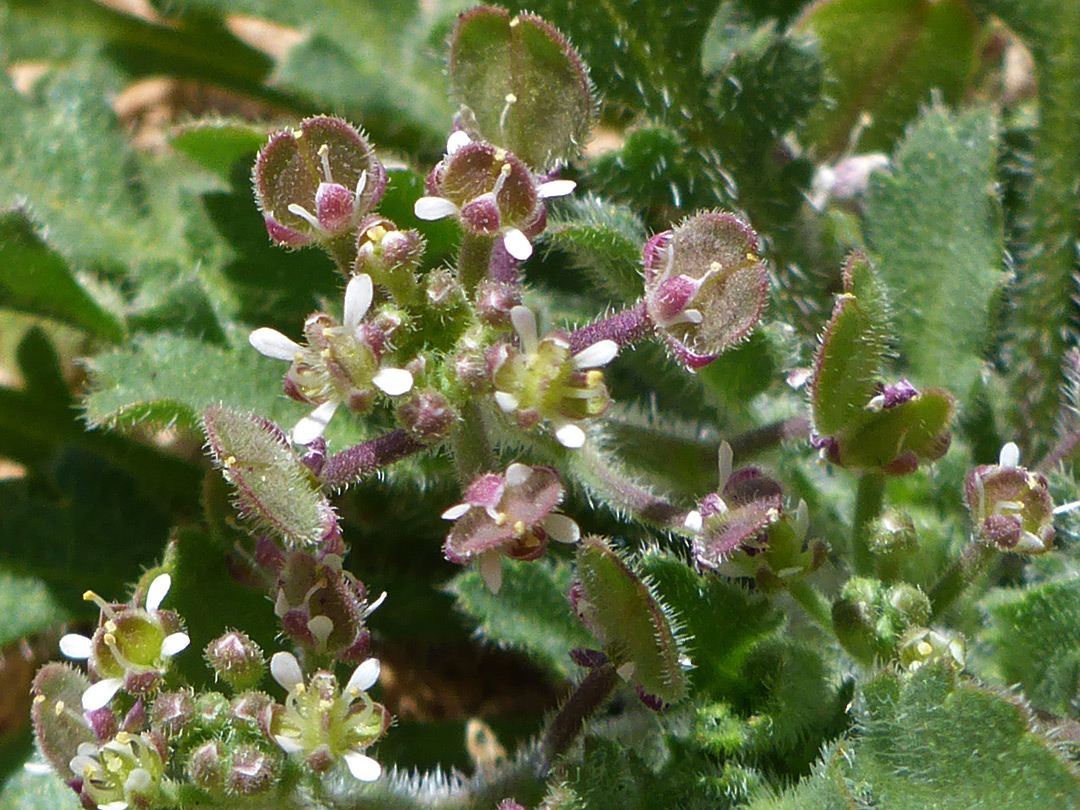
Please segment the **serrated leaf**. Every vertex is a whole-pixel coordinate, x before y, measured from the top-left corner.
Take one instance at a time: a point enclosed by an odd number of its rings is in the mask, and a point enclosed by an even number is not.
[[[866,202],[866,228],[868,244],[878,257],[881,277],[890,290],[896,316],[899,347],[909,365],[913,377],[923,385],[944,387],[959,396],[965,396],[981,365],[981,354],[987,342],[990,305],[1004,280],[1004,251],[1001,212],[994,188],[997,153],[996,119],[988,109],[980,108],[953,116],[940,106],[929,109],[909,131],[896,155],[892,174],[874,173]]]
[[[695,665],[688,675],[697,694],[706,694],[718,699],[728,697],[742,686],[742,670],[747,657],[760,641],[772,634],[783,620],[783,616],[772,608],[769,601],[719,577],[705,577],[695,572],[682,560],[662,551],[642,554],[639,562],[642,572],[654,580],[658,591],[675,612],[682,617],[687,638],[687,651]]]
[[[667,703],[675,702],[687,694],[687,680],[683,670],[681,645],[672,613],[660,600],[648,581],[644,579],[601,538],[591,535],[581,540],[578,546],[577,573],[588,608],[587,621],[600,640],[608,657],[617,668],[625,667],[627,679],[640,686],[647,693]]]
[[[572,649],[589,647],[594,643],[591,635],[574,614],[566,597],[574,574],[568,563],[548,558],[532,562],[504,561],[503,585],[498,595],[492,594],[476,570],[470,569],[458,574],[446,587],[456,597],[458,609],[475,622],[477,635],[486,641],[505,647],[523,650],[535,662],[564,680],[569,680],[580,671],[568,656]]]
[[[481,134],[489,142],[507,148],[538,172],[574,157],[582,149],[588,137],[595,107],[585,66],[563,35],[535,15],[525,14],[512,17],[505,10],[482,5],[460,16],[450,42],[449,70],[453,96],[473,112]]]
[[[95,336],[114,343],[123,337],[123,326],[116,317],[101,306],[80,284],[68,263],[44,241],[22,211],[11,211],[0,214],[0,305],[27,313],[49,317],[85,330]]]
[[[871,115],[871,123],[861,134],[858,147],[865,151],[888,150],[905,125],[929,99],[931,88],[940,89],[949,103],[960,101],[975,63],[977,20],[962,0],[827,0],[811,4],[795,24],[796,30],[812,32],[819,40],[830,78],[825,87],[825,96],[833,99],[833,103],[820,105],[809,127],[810,139],[820,144],[827,154],[840,154],[863,113]]]
[[[907,677],[888,672],[881,673],[863,688],[863,700],[856,704],[857,733],[833,747],[815,774],[778,799],[753,802],[749,810],[841,810],[854,802],[884,810],[969,810],[975,806],[987,810],[1067,810],[1080,804],[1080,781],[1073,767],[1051,748],[1046,740],[1028,730],[1029,720],[1023,708],[953,673],[940,664],[932,664]]]
[[[864,257],[853,255],[845,268],[845,291],[836,302],[832,317],[823,334],[815,362],[815,372],[811,385],[814,428],[819,435],[832,435],[842,430],[852,419],[860,414],[875,393],[888,342],[888,317],[883,294],[876,279],[874,269]]]
[[[1036,708],[1062,716],[1077,716],[1076,702],[1080,689],[1080,582],[1068,580],[1018,592],[1009,600],[990,609],[993,619],[988,635],[991,644],[988,648],[999,675],[1009,684],[1020,683],[1026,697]]]

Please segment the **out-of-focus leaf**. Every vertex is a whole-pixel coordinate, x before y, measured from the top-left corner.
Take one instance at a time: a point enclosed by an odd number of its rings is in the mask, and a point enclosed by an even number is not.
[[[214,119],[186,124],[177,129],[170,137],[171,146],[186,154],[206,168],[216,173],[226,180],[230,179],[233,167],[242,160],[252,160],[267,138],[267,128],[240,121]]]
[[[924,385],[942,387],[964,397],[981,365],[981,353],[986,345],[991,302],[1004,280],[1004,253],[1001,211],[993,188],[997,155],[996,120],[988,109],[977,109],[953,116],[939,106],[928,110],[910,130],[895,157],[893,173],[874,173],[866,204],[867,242],[878,258],[881,277],[889,289],[895,315],[900,349],[908,361],[914,379]]]
[[[10,571],[5,565],[0,565],[0,648],[23,637],[57,624],[69,618],[68,612],[60,605],[40,579]]]
[[[830,78],[825,87],[825,96],[833,98],[833,103],[820,105],[809,126],[809,140],[818,143],[827,154],[840,154],[848,143],[850,135],[864,114],[871,115],[870,125],[863,131],[858,144],[863,151],[887,150],[935,89],[941,90],[949,103],[959,101],[970,79],[975,60],[977,22],[968,5],[960,0],[828,0],[807,6],[795,29],[814,33],[820,43]]]
[[[0,810],[78,810],[82,807],[77,795],[54,773],[39,773],[18,769],[0,790]]]
[[[477,624],[476,633],[484,640],[501,646],[526,651],[534,661],[566,681],[580,670],[568,657],[573,648],[586,648],[596,645],[592,637],[571,609],[567,595],[573,576],[571,567],[567,563],[546,558],[538,561],[525,563],[510,561],[504,562],[504,580],[499,594],[491,594],[478,572],[470,569],[458,574],[447,587],[455,595],[459,609]]]

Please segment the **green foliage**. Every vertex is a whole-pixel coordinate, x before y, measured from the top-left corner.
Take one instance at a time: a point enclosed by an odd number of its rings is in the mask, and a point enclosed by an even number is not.
[[[1004,279],[1001,213],[994,189],[994,173],[997,156],[996,122],[990,110],[976,109],[955,117],[938,105],[926,111],[909,131],[894,158],[892,176],[882,173],[873,176],[867,200],[867,242],[879,260],[881,277],[889,289],[900,337],[899,348],[914,379],[925,385],[945,387],[955,395],[966,396],[982,364],[992,304]]]

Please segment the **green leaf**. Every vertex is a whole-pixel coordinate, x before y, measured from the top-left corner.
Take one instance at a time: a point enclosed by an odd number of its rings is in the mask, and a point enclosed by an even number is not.
[[[796,30],[810,31],[818,38],[830,77],[823,92],[833,103],[820,105],[809,127],[811,140],[819,144],[828,154],[840,154],[848,144],[850,136],[864,114],[871,115],[871,123],[862,133],[858,144],[863,151],[888,150],[908,122],[929,99],[931,88],[941,89],[947,102],[960,102],[975,64],[977,21],[963,0],[827,0],[809,5],[795,25]]]
[[[511,17],[505,10],[481,5],[460,17],[450,43],[449,71],[454,98],[472,110],[481,135],[490,142],[508,149],[539,172],[572,158],[582,149],[588,137],[595,109],[586,68],[563,35],[538,17],[527,14]]]
[[[55,598],[42,580],[9,570],[6,565],[0,564],[0,646],[6,646],[22,638],[56,625],[70,618],[70,614]]]
[[[79,810],[82,806],[77,795],[54,773],[39,774],[24,770],[15,772],[0,790],[0,810]]]
[[[548,223],[544,238],[547,243],[567,254],[575,266],[585,272],[594,286],[617,303],[633,303],[643,294],[643,282],[640,269],[645,235],[643,225],[628,207],[610,202],[590,194],[549,206]]]
[[[996,119],[988,109],[980,108],[954,116],[938,105],[927,111],[910,130],[894,158],[893,174],[874,173],[866,203],[866,227],[868,244],[878,257],[881,277],[890,290],[895,311],[899,345],[914,378],[924,385],[944,387],[956,394],[965,397],[981,365],[981,356],[986,344],[991,302],[1004,280],[1003,232],[1000,206],[993,190],[997,155]]]
[[[947,433],[953,410],[953,398],[941,389],[928,389],[902,404],[879,411],[866,411],[855,415],[840,434],[839,465],[857,469],[884,469],[909,451],[919,459],[936,460],[948,448]]]
[[[818,434],[826,436],[838,433],[854,418],[864,413],[864,408],[874,395],[887,349],[888,334],[888,312],[884,296],[873,267],[864,257],[854,254],[849,260],[844,273],[845,292],[836,302],[832,317],[824,332],[815,362],[811,404],[815,429]]]
[[[233,167],[239,162],[252,160],[258,151],[265,144],[268,133],[266,128],[241,121],[211,119],[185,124],[174,131],[169,139],[172,146],[190,157],[206,168],[216,173],[226,180],[231,178]]]
[[[116,317],[101,306],[79,283],[67,262],[46,244],[22,211],[11,211],[0,214],[0,305],[31,314],[46,316],[83,329],[110,342],[118,342],[123,336],[123,326]]]
[[[569,658],[570,650],[577,648],[588,648],[595,645],[591,635],[571,609],[567,596],[574,572],[569,564],[549,557],[534,562],[504,561],[504,584],[497,595],[490,592],[477,571],[470,568],[455,576],[446,588],[456,597],[458,609],[476,623],[476,633],[482,639],[506,648],[519,649],[527,653],[533,661],[564,680],[571,680],[580,670]]]
[[[1062,716],[1077,716],[1076,699],[1080,689],[1080,581],[1068,580],[1018,592],[1010,600],[990,608],[993,619],[988,635],[992,659],[1000,676],[1008,684],[1020,683],[1026,697],[1036,708]]]
[[[1073,768],[1041,737],[1029,731],[1029,718],[1020,704],[1009,701],[953,673],[943,665],[933,663],[908,676],[883,671],[863,688],[863,699],[856,704],[857,733],[833,747],[815,774],[779,798],[751,803],[750,810],[839,810],[853,806],[875,807],[881,810],[969,810],[974,807],[990,810],[1067,810],[1080,804],[1080,782]]]
[[[694,665],[689,675],[696,694],[707,694],[715,698],[727,697],[739,689],[743,680],[742,671],[748,655],[764,639],[773,633],[783,620],[783,616],[772,608],[769,601],[719,577],[705,577],[695,572],[682,561],[668,553],[653,551],[642,555],[639,562],[642,572],[655,581],[657,590],[676,613],[682,617],[684,631],[687,637],[687,651]]]

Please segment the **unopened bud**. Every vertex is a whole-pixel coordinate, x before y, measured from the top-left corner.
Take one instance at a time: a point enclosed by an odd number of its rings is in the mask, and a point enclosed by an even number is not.
[[[236,795],[247,796],[259,793],[269,788],[274,783],[278,770],[278,761],[276,757],[256,746],[244,744],[238,746],[232,753],[226,778],[226,785],[229,792]]]
[[[225,748],[219,740],[211,740],[194,749],[191,753],[186,766],[187,777],[193,784],[201,789],[214,794],[223,792],[225,784],[224,762],[225,754]]]
[[[210,643],[206,648],[204,654],[208,664],[217,678],[224,681],[237,692],[256,686],[262,678],[265,671],[265,662],[260,648],[243,632],[230,630]]]

